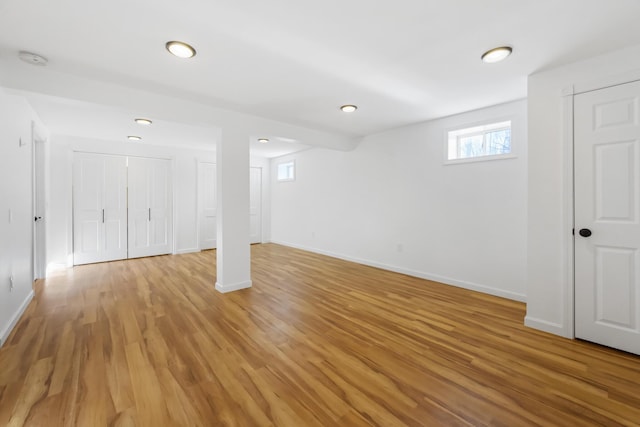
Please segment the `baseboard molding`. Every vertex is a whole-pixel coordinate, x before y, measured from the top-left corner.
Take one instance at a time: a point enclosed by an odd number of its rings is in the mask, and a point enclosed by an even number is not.
[[[176,255],[192,253],[200,252],[201,250],[198,248],[190,248],[188,249],[181,249],[176,251],[175,253]]]
[[[71,267],[65,263],[50,263],[47,265],[46,272],[46,277],[48,277],[52,274],[62,271],[63,271]]]
[[[521,302],[526,302],[526,295],[475,283],[459,280],[438,275],[375,262],[369,260],[353,257],[346,255],[282,241],[272,240],[272,243],[312,252],[344,260],[377,268],[424,279],[483,293]]]
[[[14,328],[24,313],[34,296],[33,290],[31,290],[26,298],[20,306],[15,314],[5,329],[1,331],[0,336],[0,348],[2,347],[8,338]]]
[[[569,336],[567,332],[565,327],[561,324],[555,323],[540,319],[535,318],[530,316],[526,316],[524,322],[525,326],[545,332],[564,337],[569,338],[574,338]]]
[[[234,284],[222,284],[216,281],[215,288],[216,290],[222,293],[226,293],[244,289],[251,288],[252,286],[252,280],[247,281]]]

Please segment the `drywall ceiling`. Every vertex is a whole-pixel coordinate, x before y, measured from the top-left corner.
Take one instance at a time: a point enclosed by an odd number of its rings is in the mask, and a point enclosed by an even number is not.
[[[639,0],[466,0],[326,1],[184,0],[177,2],[114,0],[99,2],[80,0],[0,0],[0,82],[2,86],[85,102],[85,114],[95,111],[97,121],[105,107],[144,114],[138,95],[145,93],[182,101],[172,114],[170,105],[162,110],[166,122],[223,129],[230,121],[238,125],[246,122],[252,135],[269,134],[284,141],[346,149],[353,148],[359,137],[392,128],[526,97],[526,77],[533,72],[640,43]],[[182,40],[192,44],[199,53],[189,61],[169,56],[164,46],[168,40]],[[479,57],[486,49],[502,45],[514,46],[514,54],[501,64],[483,64]],[[34,67],[16,60],[19,50],[33,51],[50,59],[47,67]],[[37,109],[53,129],[65,120],[61,112],[52,113],[55,102],[41,102]],[[358,112],[344,115],[337,107],[346,103],[358,104]],[[196,111],[197,120],[190,119],[188,105]],[[206,119],[206,107],[217,112]],[[119,134],[132,125],[128,121]]]
[[[176,121],[172,115],[152,114],[152,126],[137,125],[134,118],[147,118],[152,108],[139,108],[135,110],[81,101],[24,91],[19,91],[39,113],[40,118],[46,123],[49,131],[53,134],[80,137],[88,137],[92,139],[118,141],[128,141],[127,137],[132,134],[143,139],[132,143],[143,145],[169,146],[214,151],[218,140],[221,136],[221,129],[212,125],[188,123],[188,120]],[[249,135],[251,153],[257,156],[271,158],[305,150],[311,147],[295,140],[271,134],[267,135]],[[265,136],[270,141],[266,144],[258,141]]]

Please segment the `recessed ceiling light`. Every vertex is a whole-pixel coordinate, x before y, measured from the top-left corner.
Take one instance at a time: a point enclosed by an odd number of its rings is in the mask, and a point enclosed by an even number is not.
[[[129,140],[135,141],[139,141],[142,140],[142,137],[133,135],[131,135],[127,137]]]
[[[498,47],[490,50],[484,53],[481,57],[482,61],[486,63],[494,63],[499,62],[505,59],[512,53],[513,49],[508,46],[501,46],[503,47]]]
[[[260,143],[265,143],[265,144],[269,142],[269,139],[265,138],[259,138],[258,141]]]
[[[349,105],[343,105],[339,108],[344,112],[350,113],[356,111],[358,107],[356,105],[352,105],[348,104]]]
[[[186,43],[178,41],[170,41],[166,43],[166,49],[172,54],[178,57],[183,58],[190,58],[196,55],[196,51],[193,47]]]
[[[152,123],[153,122],[149,119],[143,118],[137,118],[136,117],[135,122],[142,125],[151,125]]]
[[[24,51],[20,51],[18,57],[23,61],[32,65],[43,66],[47,65],[48,61],[47,59],[40,55],[29,52]]]

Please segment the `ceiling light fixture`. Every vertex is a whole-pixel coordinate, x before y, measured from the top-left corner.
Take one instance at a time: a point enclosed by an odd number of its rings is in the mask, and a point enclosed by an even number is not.
[[[265,138],[260,138],[259,137],[258,142],[261,143],[265,144],[269,142],[269,139]]]
[[[481,57],[482,61],[486,63],[494,63],[499,62],[505,59],[512,53],[513,49],[508,46],[504,46],[500,47],[494,48],[484,53]]]
[[[139,124],[144,125],[151,125],[152,123],[153,122],[149,119],[143,118],[136,118],[134,121]]]
[[[350,113],[356,111],[358,107],[356,105],[346,104],[348,105],[343,105],[339,108],[344,112]]]
[[[43,66],[47,65],[48,61],[45,57],[34,53],[24,51],[20,51],[18,55],[21,60],[27,63],[32,65]]]
[[[127,138],[130,140],[134,141],[138,141],[142,140],[142,137],[133,135],[129,135]]]
[[[186,43],[178,41],[170,41],[166,43],[166,49],[172,54],[180,58],[190,58],[196,55],[196,51],[193,47]]]

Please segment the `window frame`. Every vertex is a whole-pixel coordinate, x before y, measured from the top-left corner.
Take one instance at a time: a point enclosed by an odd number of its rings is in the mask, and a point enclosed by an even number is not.
[[[445,165],[449,165],[489,161],[517,158],[516,147],[514,144],[514,127],[515,121],[513,116],[495,118],[469,123],[461,124],[447,128],[444,132],[444,140],[443,161]],[[510,149],[510,153],[498,154],[488,154],[471,157],[459,158],[449,158],[449,145],[450,133],[463,131],[469,129],[484,127],[488,127],[508,122],[509,126],[496,127],[492,129],[479,130],[474,132],[472,131],[466,134],[458,135],[455,141],[459,141],[460,137],[469,137],[481,135],[486,135],[487,133],[509,129],[511,134]],[[458,146],[455,150],[459,150]]]
[[[281,161],[276,164],[276,181],[279,182],[288,182],[295,181],[296,177],[296,164],[295,160],[289,160],[285,161]],[[279,174],[280,167],[284,165],[289,165],[287,164],[291,164],[292,170],[292,176],[290,177],[280,179]]]

